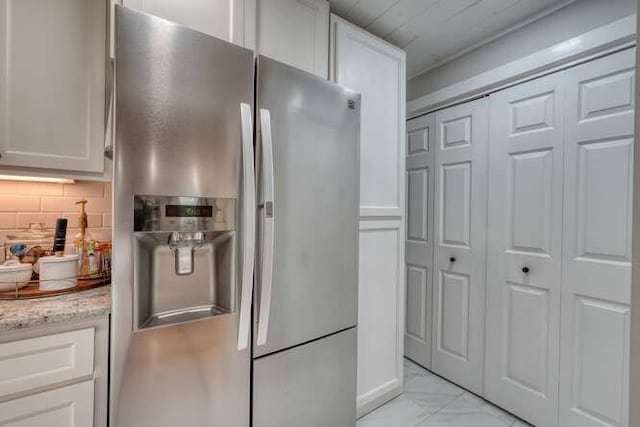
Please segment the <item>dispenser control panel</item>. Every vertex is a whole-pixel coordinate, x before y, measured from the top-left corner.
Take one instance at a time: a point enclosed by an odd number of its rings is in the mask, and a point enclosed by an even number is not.
[[[229,198],[217,198],[177,196],[135,195],[134,200],[134,232],[188,231],[192,232],[201,231],[224,231],[235,230],[236,214],[236,200]]]

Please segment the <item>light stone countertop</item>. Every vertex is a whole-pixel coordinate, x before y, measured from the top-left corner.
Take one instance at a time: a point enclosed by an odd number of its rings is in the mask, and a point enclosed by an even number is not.
[[[111,310],[111,284],[94,289],[52,297],[20,300],[0,300],[0,332],[20,330],[38,326],[108,315]]]

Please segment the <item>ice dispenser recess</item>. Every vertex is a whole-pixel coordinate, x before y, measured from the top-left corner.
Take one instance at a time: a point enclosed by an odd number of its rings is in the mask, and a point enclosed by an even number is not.
[[[227,198],[141,195],[135,195],[134,200],[134,321],[137,330],[186,322],[234,312],[235,302],[235,258],[237,241],[236,230],[236,200]]]

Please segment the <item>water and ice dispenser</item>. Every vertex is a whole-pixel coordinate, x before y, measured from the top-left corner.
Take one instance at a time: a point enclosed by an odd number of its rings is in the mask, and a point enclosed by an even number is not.
[[[235,303],[235,272],[237,236],[236,229],[236,199],[172,196],[135,195],[134,203],[134,327],[138,329],[162,326],[210,317],[231,312]]]

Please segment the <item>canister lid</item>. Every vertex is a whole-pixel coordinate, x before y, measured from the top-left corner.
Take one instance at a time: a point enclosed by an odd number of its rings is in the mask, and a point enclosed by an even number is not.
[[[44,228],[44,224],[38,222],[36,223],[30,223],[28,230],[21,231],[16,234],[11,235],[7,235],[7,240],[39,240],[52,239],[54,234],[50,231]]]
[[[24,264],[17,262],[15,263],[10,263],[0,264],[0,271],[3,272],[9,272],[24,271],[33,269],[31,264]]]
[[[56,256],[48,256],[42,257],[38,259],[38,262],[43,263],[52,263],[70,261],[77,261],[80,255],[76,254],[68,254],[70,255]]]

